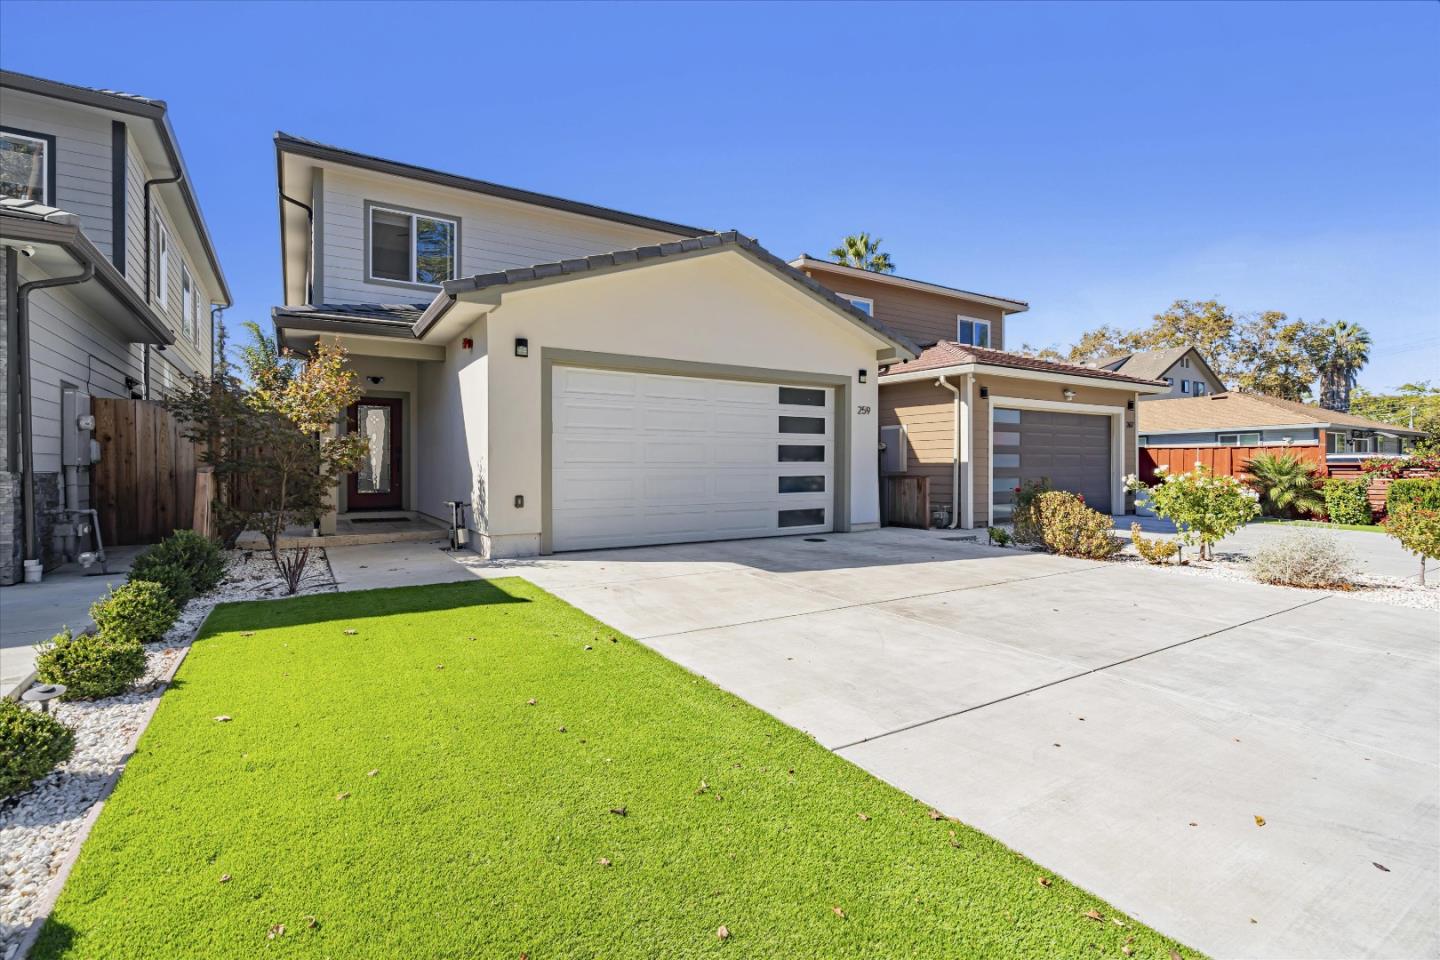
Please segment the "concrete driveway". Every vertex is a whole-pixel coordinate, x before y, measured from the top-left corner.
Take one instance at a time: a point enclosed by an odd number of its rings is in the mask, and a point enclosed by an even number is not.
[[[1218,957],[1433,957],[1440,949],[1440,619],[1432,613],[1119,564],[1100,564],[955,542],[938,533],[889,529],[872,533],[607,551],[500,564],[472,564],[461,576],[518,573],[769,712],[915,797],[976,826],[1166,933]],[[364,572],[331,550],[339,579]],[[411,583],[422,557],[402,564]]]

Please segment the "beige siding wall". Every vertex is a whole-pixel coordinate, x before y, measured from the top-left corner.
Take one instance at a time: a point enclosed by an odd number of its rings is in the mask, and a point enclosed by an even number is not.
[[[991,326],[992,347],[1003,350],[1005,342],[1004,319],[1001,309],[993,306],[896,286],[859,277],[841,276],[819,271],[807,271],[808,275],[838,293],[873,299],[876,318],[902,334],[921,344],[956,339],[958,315],[990,321]]]
[[[948,506],[952,503],[953,460],[955,456],[954,395],[931,379],[883,387],[880,391],[880,426],[904,426],[907,444],[907,468],[904,475],[928,477],[931,509],[940,504]]]
[[[454,189],[330,165],[320,165],[323,169],[323,199],[318,230],[321,255],[316,300],[329,303],[402,302],[430,301],[439,287],[374,281],[366,279],[365,202],[415,209],[449,217],[459,223],[460,241],[459,276],[466,276],[628,248],[675,239],[675,235],[542,208]]]

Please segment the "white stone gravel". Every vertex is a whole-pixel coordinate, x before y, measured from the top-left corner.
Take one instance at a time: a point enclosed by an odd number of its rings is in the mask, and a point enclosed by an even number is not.
[[[225,579],[215,591],[189,602],[163,640],[147,646],[147,671],[128,693],[99,701],[51,702],[51,713],[77,731],[73,756],[26,792],[0,804],[0,960],[13,960],[27,931],[39,913],[41,899],[79,837],[85,819],[122,766],[149,715],[147,708],[163,691],[162,681],[182,655],[210,611],[219,603],[284,597],[284,586],[267,554],[235,551],[230,557]],[[314,552],[299,594],[335,592],[333,575],[323,551]]]

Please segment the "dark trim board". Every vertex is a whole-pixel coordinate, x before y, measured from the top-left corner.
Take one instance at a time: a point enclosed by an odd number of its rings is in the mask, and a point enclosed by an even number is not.
[[[128,137],[127,125],[122,121],[114,120],[111,126],[111,181],[112,223],[111,260],[121,275],[126,275],[126,243],[127,225],[126,220]]]

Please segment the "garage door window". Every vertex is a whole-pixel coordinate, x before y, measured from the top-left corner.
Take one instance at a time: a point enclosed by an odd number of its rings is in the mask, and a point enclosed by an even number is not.
[[[992,497],[994,517],[997,521],[1010,519],[1013,511],[1013,499],[1015,491],[1020,485],[1020,426],[1021,411],[1015,409],[995,408],[993,412],[993,486]]]
[[[778,478],[778,492],[782,494],[793,493],[823,493],[825,489],[825,476],[783,476]]]
[[[782,528],[805,526],[816,526],[825,524],[825,512],[823,508],[814,508],[812,509],[796,509],[779,511],[778,518],[778,524]]]
[[[825,447],[815,445],[780,445],[778,449],[778,460],[783,463],[796,462],[824,462]]]
[[[780,387],[779,392],[779,403],[787,405],[824,406],[826,401],[826,395],[824,390],[786,387]]]
[[[779,416],[779,432],[790,434],[825,434],[826,422],[823,417],[783,416]]]

